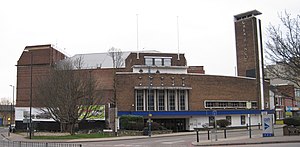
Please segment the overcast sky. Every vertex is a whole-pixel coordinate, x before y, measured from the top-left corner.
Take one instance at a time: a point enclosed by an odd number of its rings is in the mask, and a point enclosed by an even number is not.
[[[0,56],[1,73],[0,92],[0,98],[12,98],[12,88],[8,85],[16,85],[16,64],[25,46],[47,44],[53,44],[62,49],[71,56],[81,53],[93,53],[106,52],[111,46],[119,48],[123,51],[137,51],[137,13],[139,22],[139,50],[154,50],[165,52],[177,53],[177,15],[179,19],[179,53],[185,53],[188,65],[203,65],[207,74],[234,76],[236,63],[234,24],[233,15],[256,9],[264,14],[258,16],[262,21],[264,37],[262,41],[266,41],[266,35],[265,28],[271,23],[275,25],[279,24],[278,14],[286,10],[293,15],[300,14],[300,1],[296,0],[177,0],[108,0],[104,1],[96,0],[87,0],[83,1],[75,0],[10,0],[4,1],[0,1],[0,48],[2,52]]]

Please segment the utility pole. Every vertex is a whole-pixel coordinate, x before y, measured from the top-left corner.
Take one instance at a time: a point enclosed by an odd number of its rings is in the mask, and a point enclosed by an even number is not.
[[[11,108],[11,112],[10,123],[10,127],[9,132],[13,131],[12,130],[12,126],[11,125],[13,121],[13,117],[14,103],[14,92],[15,86],[12,85],[8,85],[13,88],[13,94]],[[10,135],[10,134],[9,133],[9,135]]]
[[[31,51],[30,53],[29,51],[30,55],[30,112],[29,116],[30,114],[29,119],[30,119],[29,122],[29,139],[32,139],[32,62],[33,60]]]
[[[150,101],[151,103],[150,99],[151,95],[150,97],[151,87],[151,80],[150,71],[151,73],[150,68],[150,64],[148,67],[149,84],[148,89],[148,114],[149,112],[148,117],[148,136],[151,137],[151,117],[152,115],[150,111],[151,110],[150,107]]]

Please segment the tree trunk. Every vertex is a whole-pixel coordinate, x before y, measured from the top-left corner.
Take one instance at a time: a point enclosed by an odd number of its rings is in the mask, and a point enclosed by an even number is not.
[[[75,123],[70,123],[69,126],[69,131],[70,135],[75,135]]]
[[[65,123],[60,123],[60,131],[63,132],[67,132],[67,124]]]

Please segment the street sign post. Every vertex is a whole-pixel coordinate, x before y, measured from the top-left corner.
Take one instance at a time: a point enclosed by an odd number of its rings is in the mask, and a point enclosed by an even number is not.
[[[273,120],[273,115],[271,114],[267,114],[269,115],[262,115],[263,131],[263,137],[270,137],[274,136]]]

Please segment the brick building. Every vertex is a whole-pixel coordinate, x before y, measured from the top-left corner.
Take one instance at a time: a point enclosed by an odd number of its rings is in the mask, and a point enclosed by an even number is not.
[[[108,53],[84,54],[74,56],[67,59],[75,60],[82,57],[84,65],[82,70],[90,71],[91,75],[97,79],[98,85],[97,90],[101,91],[101,95],[97,96],[101,99],[101,104],[106,106],[105,120],[109,123],[106,127],[113,128],[114,118],[113,112],[116,108],[111,107],[110,103],[116,103],[113,99],[114,84],[114,76],[116,83],[116,94],[117,113],[118,117],[130,114],[143,116],[147,120],[149,116],[153,121],[174,131],[181,131],[192,130],[196,127],[201,127],[207,124],[211,124],[217,119],[226,119],[230,121],[232,126],[246,126],[249,122],[246,116],[251,116],[251,125],[257,125],[261,123],[260,114],[263,112],[274,113],[269,108],[268,84],[261,77],[261,69],[259,57],[259,51],[257,38],[246,43],[247,49],[239,46],[244,46],[244,39],[253,38],[253,36],[247,36],[240,40],[239,30],[244,27],[242,21],[257,20],[254,16],[258,14],[258,10],[240,14],[235,16],[237,47],[238,77],[228,76],[206,75],[203,66],[187,66],[187,62],[184,54],[170,53],[162,53],[155,51],[131,52],[123,52],[122,57],[123,65],[114,71],[111,58]],[[27,46],[18,61],[17,90],[16,124],[24,127],[23,118],[24,120],[29,109],[30,90],[35,91],[37,77],[45,75],[51,67],[51,65],[63,60],[67,57],[51,45]],[[55,122],[48,119],[40,119],[34,118],[33,121],[39,124],[50,124]],[[89,126],[98,127],[102,127],[104,120],[87,122]],[[35,101],[34,91],[32,96],[34,111],[37,113],[39,106]],[[257,27],[249,26],[248,34],[253,31],[257,31]],[[247,59],[244,57],[247,50]]]
[[[199,127],[212,121],[215,114],[217,119],[225,118],[231,121],[232,126],[247,125],[246,114],[252,114],[252,124],[257,124],[260,122],[259,115],[261,112],[260,101],[257,97],[256,79],[248,77],[237,77],[223,76],[205,75],[203,67],[199,66],[187,67],[184,54],[179,54],[173,53],[162,53],[150,51],[148,52],[141,52],[138,54],[135,52],[123,52],[124,66],[117,69],[116,76],[116,89],[118,116],[130,114],[144,116],[146,120],[150,112],[153,120],[175,131],[191,130],[195,127]],[[51,67],[51,59],[64,60],[65,56],[60,53],[54,59],[52,52],[56,53],[59,52],[50,45],[26,47],[18,63],[18,73],[16,119],[16,124],[24,127],[23,120],[28,112],[30,93],[30,64],[32,67],[32,90],[35,91],[35,84],[38,76],[42,76],[48,72]],[[104,61],[103,59],[110,61],[108,53],[100,53],[98,54],[88,54],[76,55],[67,59],[75,59],[81,57],[84,61],[83,70],[88,70],[97,80],[99,84],[98,89],[102,91],[100,96],[102,100],[101,104],[108,106],[109,103],[113,103],[113,69],[110,62]],[[41,126],[48,124],[55,123],[48,120],[33,117],[33,121]],[[109,119],[109,122],[114,122],[112,110],[106,107],[106,120]],[[35,113],[40,106],[35,102],[35,96],[33,91],[33,109]],[[24,58],[31,58],[33,57],[32,64]],[[102,126],[104,121],[98,121],[98,125]],[[251,105],[251,108],[247,107],[248,101]],[[40,58],[44,59],[43,63],[39,59]],[[35,55],[30,57],[30,54]]]

